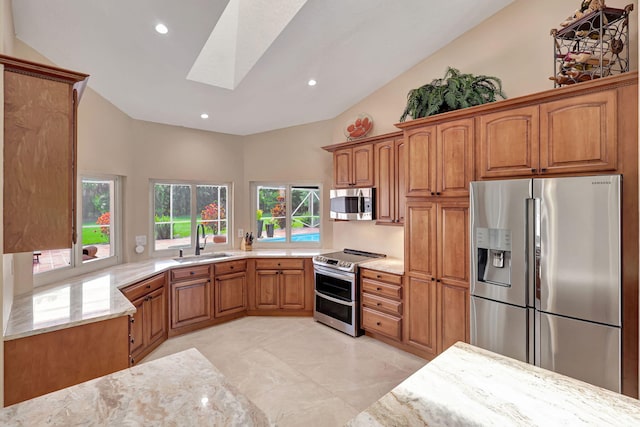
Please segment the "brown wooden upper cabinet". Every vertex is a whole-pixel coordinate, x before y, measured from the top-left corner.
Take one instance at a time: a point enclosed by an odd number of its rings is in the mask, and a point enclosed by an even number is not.
[[[363,144],[351,147],[335,150],[333,154],[334,168],[334,188],[340,188],[365,187],[372,187],[374,184],[374,155],[373,144]]]
[[[479,160],[478,171],[478,179],[534,175],[549,173],[576,173],[617,170],[617,91],[613,89],[520,108],[482,115],[478,117],[479,134],[478,155]]]
[[[375,156],[376,211],[376,224],[387,225],[403,225],[405,213],[405,175],[404,168],[405,146],[403,138],[399,137],[374,144]]]
[[[434,125],[405,130],[405,139],[407,154],[405,162],[406,197],[429,197],[433,196],[454,197],[467,196],[469,183],[473,177],[473,159],[474,119],[467,118]]]
[[[0,62],[4,67],[4,188],[3,192],[4,214],[4,253],[29,252],[38,249],[53,249],[70,248],[76,239],[75,209],[76,201],[76,137],[78,92],[85,86],[88,75],[0,55]]]

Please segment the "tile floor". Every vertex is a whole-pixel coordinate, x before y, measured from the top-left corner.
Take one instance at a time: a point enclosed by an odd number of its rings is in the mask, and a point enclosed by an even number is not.
[[[266,413],[269,418],[279,426],[341,426],[381,397],[425,364],[425,360],[365,336],[355,339],[316,322],[311,317],[246,317],[234,321],[173,338],[165,342],[147,357],[144,362],[194,347],[205,356],[242,392]]]

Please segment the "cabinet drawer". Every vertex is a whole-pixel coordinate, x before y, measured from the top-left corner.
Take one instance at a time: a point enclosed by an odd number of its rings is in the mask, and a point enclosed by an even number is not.
[[[206,277],[210,275],[210,268],[209,264],[204,266],[194,266],[182,268],[179,268],[171,270],[171,282],[182,280],[197,278],[202,277]]]
[[[402,276],[390,273],[386,273],[378,271],[365,269],[363,268],[361,271],[361,277],[386,282],[391,284],[400,285],[402,284]]]
[[[138,283],[131,285],[127,287],[122,290],[123,294],[131,301],[133,301],[149,293],[161,288],[165,286],[165,277],[164,273],[159,275],[155,276]]]
[[[304,269],[304,259],[256,259],[256,269],[260,270],[261,269]]]
[[[389,284],[373,280],[367,279],[362,279],[362,289],[363,291],[391,298],[401,299],[402,295],[402,287],[397,285]]]
[[[401,332],[401,319],[396,317],[392,316],[366,308],[363,308],[363,312],[362,327],[366,330],[380,333],[395,339],[400,340],[402,335]]]
[[[385,311],[391,314],[401,316],[402,314],[402,302],[380,297],[367,293],[363,293],[362,298],[362,306],[367,307],[377,310]]]
[[[215,276],[238,272],[242,272],[246,271],[247,264],[247,260],[239,260],[237,261],[233,261],[214,264]]]

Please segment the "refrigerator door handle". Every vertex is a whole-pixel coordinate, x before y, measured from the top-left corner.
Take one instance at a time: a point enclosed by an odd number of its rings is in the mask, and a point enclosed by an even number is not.
[[[540,310],[541,288],[541,226],[540,211],[541,213],[540,204],[540,199],[533,199],[534,211],[533,231],[534,233],[534,273],[535,308]]]
[[[532,307],[534,306],[534,291],[533,293],[535,282],[535,232],[534,228],[535,224],[535,199],[529,198],[526,201],[526,257],[527,267],[526,271],[527,299],[527,306]]]

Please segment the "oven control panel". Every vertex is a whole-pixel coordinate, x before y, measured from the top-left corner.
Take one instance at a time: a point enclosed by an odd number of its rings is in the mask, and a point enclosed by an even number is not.
[[[322,265],[335,268],[346,271],[354,271],[354,263],[349,261],[339,260],[327,257],[320,255],[313,257],[313,263],[317,265]]]

